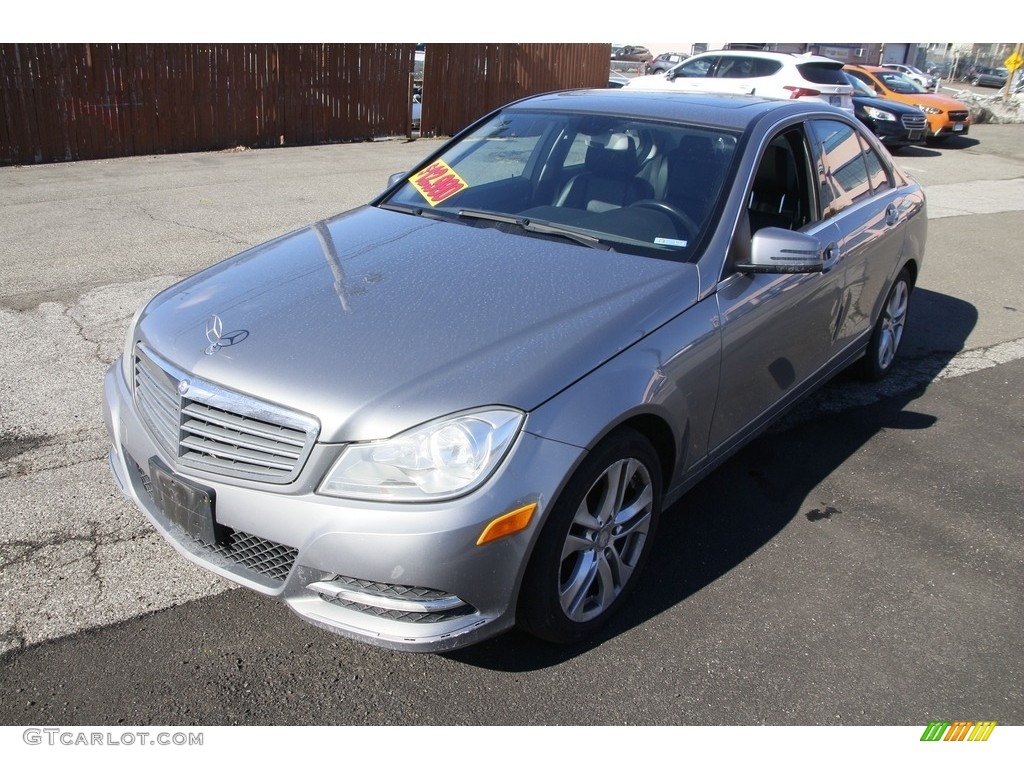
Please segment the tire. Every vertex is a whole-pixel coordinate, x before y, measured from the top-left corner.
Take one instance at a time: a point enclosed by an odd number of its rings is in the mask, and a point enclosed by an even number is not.
[[[649,441],[633,429],[622,429],[609,436],[592,451],[575,472],[552,509],[530,561],[519,596],[516,622],[522,629],[543,640],[560,644],[576,643],[594,634],[612,618],[633,591],[652,547],[662,501],[662,479],[659,458]]]
[[[897,276],[884,304],[880,315],[871,336],[865,356],[859,362],[859,374],[868,381],[879,381],[887,375],[892,367],[902,339],[908,314],[910,297],[913,287],[909,273],[905,268]]]

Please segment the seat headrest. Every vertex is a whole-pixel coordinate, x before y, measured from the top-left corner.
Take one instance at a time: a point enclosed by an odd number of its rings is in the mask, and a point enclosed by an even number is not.
[[[634,140],[626,134],[620,133],[613,133],[603,136],[591,137],[585,159],[585,166],[588,171],[597,175],[610,177],[625,178],[635,175],[639,168],[639,162],[636,155],[636,148]]]

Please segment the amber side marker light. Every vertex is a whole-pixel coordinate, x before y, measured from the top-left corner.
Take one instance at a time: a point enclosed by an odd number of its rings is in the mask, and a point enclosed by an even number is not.
[[[488,524],[477,540],[477,545],[480,546],[515,533],[527,527],[538,505],[536,502],[521,507],[497,517]]]

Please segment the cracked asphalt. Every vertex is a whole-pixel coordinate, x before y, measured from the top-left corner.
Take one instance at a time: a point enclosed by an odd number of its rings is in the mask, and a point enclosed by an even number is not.
[[[332,722],[358,724],[613,724],[924,724],[931,718],[983,718],[1024,725],[1024,576],[1024,402],[1024,260],[1018,256],[1024,235],[1024,125],[980,125],[940,149],[911,149],[896,158],[926,186],[931,214],[928,255],[914,299],[900,365],[880,388],[840,377],[811,397],[687,496],[666,522],[642,599],[597,642],[571,651],[542,648],[515,633],[455,655],[418,657],[375,650],[307,626],[267,599],[234,588],[180,558],[117,491],[108,472],[100,402],[103,372],[121,351],[124,332],[137,307],[168,284],[249,246],[364,202],[437,144],[431,140],[148,157],[0,169],[0,499],[0,723],[232,723]],[[120,669],[103,678],[89,670]]]
[[[384,187],[388,176],[422,157],[437,140],[419,140],[258,151],[155,156],[0,169],[0,232],[0,262],[5,270],[0,292],[0,591],[0,653],[224,591],[228,584],[180,561],[111,484],[106,459],[108,447],[101,415],[102,376],[122,348],[125,331],[137,308],[167,285],[238,251],[360,203]]]

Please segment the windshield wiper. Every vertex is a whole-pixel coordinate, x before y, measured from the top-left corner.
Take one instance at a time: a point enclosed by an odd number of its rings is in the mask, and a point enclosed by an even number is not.
[[[532,220],[526,217],[473,209],[460,209],[457,214],[461,218],[471,218],[515,225],[529,232],[559,236],[588,247],[610,251],[615,249],[597,237],[580,231],[573,228],[552,223]]]
[[[440,220],[451,221],[451,216],[429,209],[416,206],[388,202],[382,203],[377,207],[382,209]]]

